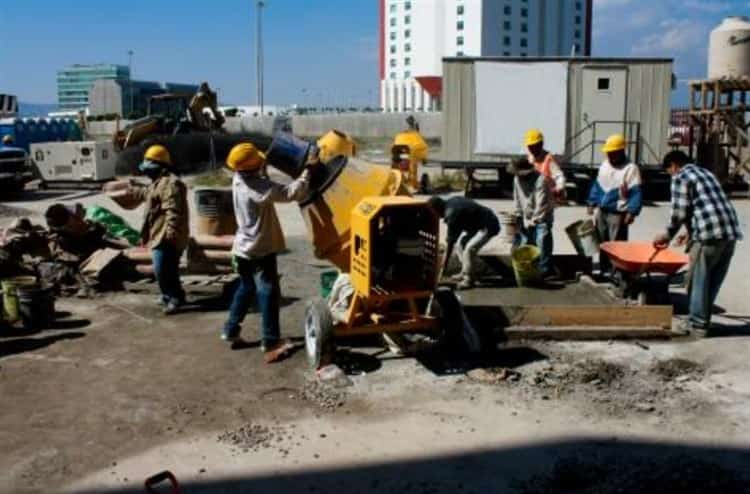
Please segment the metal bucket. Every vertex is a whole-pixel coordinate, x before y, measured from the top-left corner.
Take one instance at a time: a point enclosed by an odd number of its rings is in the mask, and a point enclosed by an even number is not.
[[[600,242],[595,223],[590,219],[576,221],[568,226],[565,230],[573,245],[576,251],[580,256],[587,257],[592,257],[599,252],[599,248]]]
[[[17,288],[20,316],[25,329],[45,329],[51,327],[55,317],[55,298],[51,288],[34,285]]]
[[[197,212],[197,227],[199,235],[209,235],[218,236],[235,234],[237,227],[234,212],[232,194],[232,190],[212,189],[200,189],[195,191],[195,200]]]
[[[512,243],[515,236],[518,232],[518,227],[515,214],[510,213],[506,212],[502,212],[498,214],[501,227],[501,233],[500,238],[504,241],[508,243]]]

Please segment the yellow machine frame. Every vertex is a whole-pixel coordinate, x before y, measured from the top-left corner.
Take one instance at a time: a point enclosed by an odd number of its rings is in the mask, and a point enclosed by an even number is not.
[[[417,190],[419,186],[419,165],[427,161],[429,153],[428,145],[419,132],[415,130],[410,130],[396,135],[391,149],[392,156],[401,148],[408,148],[409,156],[409,164],[408,171],[402,173],[405,177],[405,181],[413,190]],[[400,163],[396,161],[395,156],[393,156],[393,167],[398,168]]]
[[[427,207],[425,201],[402,196],[364,198],[354,209],[351,216],[351,268],[350,277],[355,290],[344,322],[336,324],[334,328],[334,336],[348,336],[383,333],[416,332],[430,332],[439,328],[439,322],[436,318],[425,315],[419,308],[419,303],[430,299],[437,283],[438,263],[437,247],[438,241],[438,217],[431,212],[428,230],[421,233],[428,252],[423,258],[425,275],[420,286],[401,289],[397,287],[388,289],[377,285],[373,279],[372,267],[373,246],[377,248],[373,234],[375,223],[385,210],[399,209],[398,214],[409,215],[409,209],[423,209]],[[402,306],[400,310],[393,309],[394,305]]]

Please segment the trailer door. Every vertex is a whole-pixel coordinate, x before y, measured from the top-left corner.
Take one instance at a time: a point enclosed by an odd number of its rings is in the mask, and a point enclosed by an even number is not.
[[[589,129],[582,135],[593,147],[593,152],[590,150],[578,159],[593,159],[592,165],[600,163],[605,159],[601,148],[608,136],[617,133],[626,134],[626,108],[628,72],[626,67],[584,67],[581,86],[581,103],[579,129]]]

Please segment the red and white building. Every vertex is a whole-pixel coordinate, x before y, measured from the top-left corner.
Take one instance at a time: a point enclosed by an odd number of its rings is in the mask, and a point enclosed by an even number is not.
[[[591,52],[592,0],[378,0],[380,4],[380,84],[381,106],[386,112],[417,111],[440,111],[442,84],[442,58],[449,57],[505,56],[509,57],[570,56],[589,56]]]

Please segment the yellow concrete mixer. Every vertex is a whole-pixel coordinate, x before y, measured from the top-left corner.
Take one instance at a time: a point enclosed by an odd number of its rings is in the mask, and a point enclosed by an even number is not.
[[[326,134],[324,142],[327,147],[324,154],[314,145],[286,133],[277,133],[267,153],[268,163],[291,177],[297,177],[307,162],[318,159],[321,163],[312,169],[310,194],[299,204],[317,257],[329,261],[350,277],[350,287],[353,291],[343,314],[333,312],[325,300],[310,301],[305,316],[305,337],[307,354],[312,367],[318,368],[331,362],[334,353],[336,337],[384,333],[416,333],[440,331],[441,335],[449,328],[463,329],[463,339],[472,351],[479,351],[477,334],[469,327],[458,302],[450,291],[436,290],[439,276],[439,219],[426,201],[411,198],[399,171],[349,156],[354,151],[350,140],[341,132]],[[449,312],[452,323],[447,326],[441,323]],[[443,310],[431,311],[428,307],[438,306]]]

